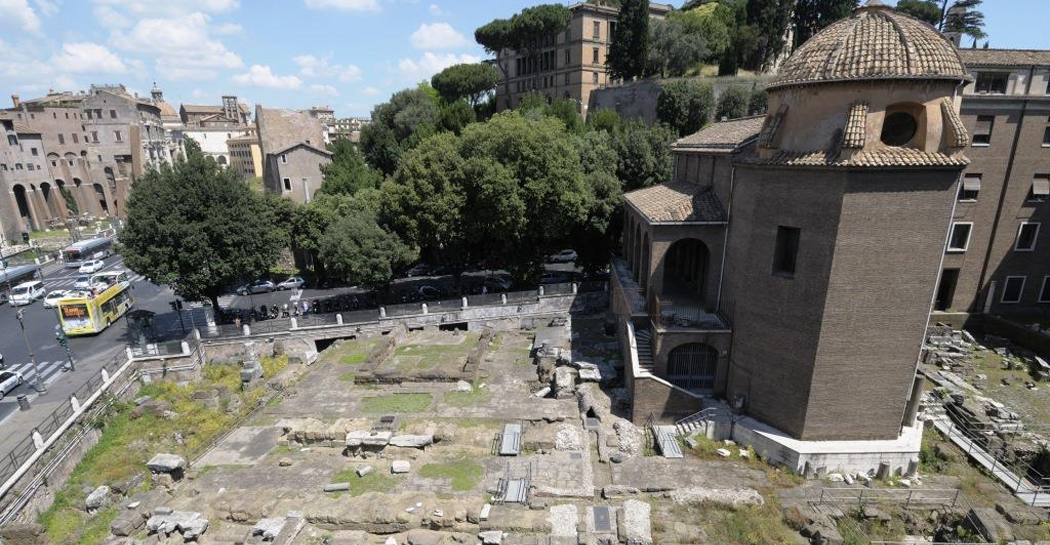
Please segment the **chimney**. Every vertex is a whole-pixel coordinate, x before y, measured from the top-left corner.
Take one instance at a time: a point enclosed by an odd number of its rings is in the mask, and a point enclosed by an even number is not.
[[[11,97],[12,103],[14,108],[19,108],[21,104],[20,98],[18,94],[12,94]]]

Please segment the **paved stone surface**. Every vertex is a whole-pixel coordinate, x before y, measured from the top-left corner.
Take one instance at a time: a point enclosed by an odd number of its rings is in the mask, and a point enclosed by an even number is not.
[[[246,426],[235,430],[212,450],[196,463],[203,466],[232,465],[252,465],[258,462],[276,447],[281,433],[280,429],[272,426],[266,427],[256,427]]]

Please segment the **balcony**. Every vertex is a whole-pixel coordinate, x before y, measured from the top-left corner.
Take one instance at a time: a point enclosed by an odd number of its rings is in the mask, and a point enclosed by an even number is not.
[[[653,294],[649,301],[649,315],[655,327],[666,330],[715,331],[728,331],[730,327],[727,321],[718,314],[710,313],[705,310],[702,299],[683,296],[669,297]]]

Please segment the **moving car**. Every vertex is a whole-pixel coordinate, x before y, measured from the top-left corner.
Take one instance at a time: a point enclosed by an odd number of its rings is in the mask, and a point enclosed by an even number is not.
[[[63,298],[68,296],[69,292],[65,290],[53,290],[46,295],[43,300],[43,304],[44,308],[57,308],[58,301]]]
[[[86,275],[82,275],[77,277],[73,287],[74,287],[74,290],[83,291],[89,290],[91,287],[91,277]]]
[[[78,272],[82,274],[93,274],[103,269],[105,265],[103,261],[95,259],[97,260],[92,260],[86,261],[79,267]]]
[[[4,371],[0,373],[0,399],[3,399],[6,394],[7,394],[23,383],[23,377],[20,372]]]
[[[238,289],[237,293],[241,295],[268,293],[275,291],[277,288],[273,282],[266,280],[261,280],[249,284]]]
[[[30,281],[19,285],[13,288],[11,292],[10,301],[12,306],[21,306],[28,305],[45,296],[45,292],[42,281]]]
[[[305,280],[298,276],[293,276],[277,284],[277,289],[283,290],[294,289],[299,289],[305,286]]]
[[[430,266],[425,263],[421,262],[413,266],[406,271],[405,274],[406,277],[413,277],[428,276],[430,272]]]
[[[548,262],[555,263],[566,263],[575,262],[577,258],[577,253],[572,249],[564,249],[548,257]]]

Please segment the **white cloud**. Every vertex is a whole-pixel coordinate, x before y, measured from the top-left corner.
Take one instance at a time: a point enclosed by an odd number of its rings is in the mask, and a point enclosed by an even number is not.
[[[375,87],[371,86],[363,88],[362,93],[366,96],[375,96],[379,95],[381,91]]]
[[[467,54],[458,55],[449,53],[439,54],[427,51],[418,60],[408,59],[403,59],[396,65],[399,73],[405,80],[418,81],[424,79],[428,79],[435,74],[448,67],[457,64],[481,62],[479,57]]]
[[[411,44],[418,49],[430,50],[441,49],[449,49],[461,47],[468,45],[469,43],[464,36],[447,23],[435,23],[433,24],[422,24],[410,37]]]
[[[214,33],[218,35],[234,35],[243,33],[244,30],[242,25],[234,23],[225,23],[219,25],[214,28]]]
[[[321,9],[330,8],[354,11],[378,11],[380,8],[377,0],[305,0],[305,4],[312,9]]]
[[[40,30],[40,21],[34,10],[30,6],[26,0],[0,0],[0,23],[6,27],[35,33]]]
[[[313,84],[308,87],[308,90],[312,93],[334,97],[339,96],[339,92],[336,88],[330,85],[317,84]]]
[[[224,13],[238,8],[240,4],[238,0],[92,0],[98,7],[109,8],[123,14],[135,17],[157,17],[179,15],[196,12],[209,13]]]
[[[226,48],[222,42],[212,37],[208,15],[198,12],[182,16],[162,19],[153,18],[138,20],[130,30],[117,30],[112,33],[110,43],[114,46],[130,52],[155,56],[158,70],[167,76],[177,79],[185,79],[214,77],[219,69],[239,69],[243,64],[239,56]]]
[[[126,71],[126,67],[120,58],[103,45],[90,42],[80,42],[62,44],[61,52],[52,57],[51,62],[59,72],[76,73],[121,73]]]
[[[55,1],[49,0],[34,0],[38,10],[45,16],[51,16],[57,13],[59,6]]]
[[[281,76],[273,74],[269,66],[255,64],[250,67],[247,73],[235,75],[232,79],[235,83],[252,86],[293,90],[301,88],[302,82],[299,78],[293,75]]]
[[[332,56],[319,57],[307,54],[294,57],[293,60],[300,68],[300,75],[311,78],[316,77],[334,77],[343,82],[354,82],[360,80],[362,76],[362,71],[357,65],[347,65],[333,64],[328,61]]]
[[[448,14],[447,12],[441,9],[439,5],[435,3],[431,3],[428,8],[431,15],[435,17],[440,17],[444,16]]]
[[[93,11],[93,15],[96,21],[103,27],[111,29],[125,28],[132,25],[132,20],[120,12],[108,6],[97,6]]]

